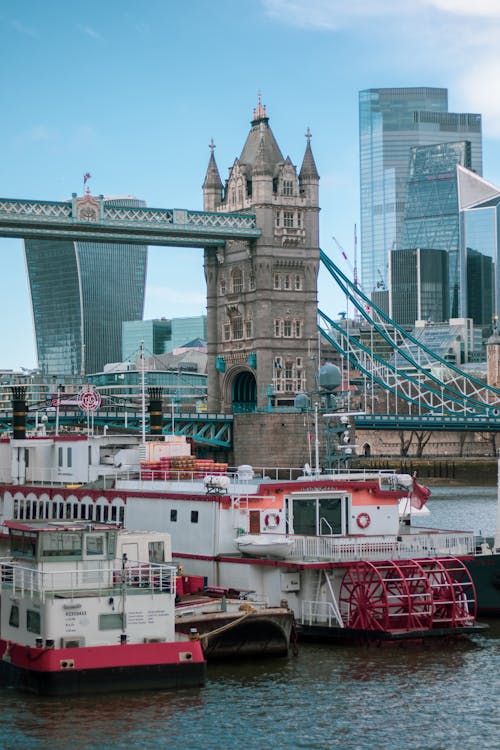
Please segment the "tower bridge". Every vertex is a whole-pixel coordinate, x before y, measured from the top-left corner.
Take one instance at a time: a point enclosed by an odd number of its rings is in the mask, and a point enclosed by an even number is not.
[[[107,243],[196,247],[203,249],[207,296],[208,394],[206,415],[188,414],[177,422],[177,429],[224,448],[231,444],[232,415],[296,412],[293,401],[297,392],[317,393],[318,364],[310,354],[316,351],[318,331],[348,365],[348,370],[357,374],[359,414],[353,424],[368,429],[500,430],[500,391],[441,359],[392,322],[341,272],[319,246],[319,177],[311,147],[311,132],[306,130],[306,145],[300,169],[282,152],[269,125],[269,118],[259,99],[243,149],[235,160],[223,185],[215,159],[213,142],[203,185],[203,211],[114,205],[89,193],[61,202],[0,198],[0,236],[34,240],[47,239]],[[320,262],[378,338],[384,340],[390,355],[384,360],[342,321],[338,322],[317,307],[317,278]],[[386,401],[386,409],[374,409],[374,395]],[[338,401],[350,408],[351,388]],[[169,417],[165,414],[163,432],[170,431]],[[61,419],[77,419],[79,415],[61,414]]]

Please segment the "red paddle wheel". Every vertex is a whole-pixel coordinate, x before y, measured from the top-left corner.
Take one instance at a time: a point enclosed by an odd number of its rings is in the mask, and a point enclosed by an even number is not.
[[[463,564],[455,558],[444,559],[361,562],[352,564],[345,572],[340,588],[339,603],[344,626],[351,629],[391,633],[415,631],[426,631],[436,628],[448,628],[461,627],[473,624],[475,620],[475,592],[469,573]]]

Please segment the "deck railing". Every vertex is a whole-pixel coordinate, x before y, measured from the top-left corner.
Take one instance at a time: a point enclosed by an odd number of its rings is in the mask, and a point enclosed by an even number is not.
[[[171,565],[133,562],[129,561],[125,567],[117,566],[88,569],[81,568],[52,571],[42,571],[15,563],[0,562],[0,591],[8,590],[12,596],[28,597],[43,602],[46,598],[63,597],[68,596],[73,598],[94,592],[98,595],[108,595],[124,589],[127,594],[143,593],[147,594],[165,592],[175,595],[176,587],[176,567]]]
[[[365,559],[374,560],[426,558],[441,556],[463,556],[472,554],[475,546],[473,533],[465,532],[424,530],[413,528],[411,533],[398,536],[390,535],[363,537],[300,536],[296,535],[289,537],[294,540],[294,545],[287,559],[308,562],[319,561],[340,562],[352,562]]]

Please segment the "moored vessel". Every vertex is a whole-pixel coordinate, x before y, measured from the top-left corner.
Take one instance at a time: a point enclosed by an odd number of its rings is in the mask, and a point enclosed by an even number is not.
[[[174,617],[176,567],[162,559],[170,549],[167,535],[149,534],[132,535],[111,525],[86,521],[26,520],[5,522],[9,536],[10,558],[1,562],[0,601],[0,679],[2,684],[43,695],[63,695],[160,688],[177,688],[203,685],[206,678],[206,662],[199,642],[176,637]],[[126,551],[138,550],[140,541],[148,547],[152,558],[163,562],[130,558]]]
[[[149,528],[170,532],[174,541],[173,559],[195,575],[206,577],[208,585],[247,592],[246,596],[273,606],[285,605],[293,612],[302,636],[392,639],[460,635],[478,630],[475,585],[464,562],[474,555],[475,544],[472,532],[412,527],[410,513],[400,514],[401,501],[421,508],[430,493],[412,477],[385,472],[309,475],[296,470],[257,471],[245,465],[232,473],[223,465],[192,457],[190,443],[182,438],[148,441],[143,447],[148,454],[125,469],[108,460],[106,467],[110,489],[99,489],[97,485],[74,487],[35,485],[3,486],[3,518],[52,517],[116,522],[137,530]],[[29,457],[30,467],[37,464]]]

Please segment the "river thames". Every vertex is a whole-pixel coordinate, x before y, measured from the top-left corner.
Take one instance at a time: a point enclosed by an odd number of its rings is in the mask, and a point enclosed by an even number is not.
[[[457,643],[443,642],[407,645],[363,646],[300,644],[298,655],[284,659],[228,664],[209,664],[207,685],[202,689],[121,694],[92,698],[42,699],[5,689],[0,690],[2,716],[0,750],[153,750],[167,748],[174,750],[330,750],[488,750],[500,747],[500,621],[491,621],[490,630]],[[496,487],[434,487],[428,504],[432,514],[420,518],[418,524],[470,530],[492,536],[496,521]]]

